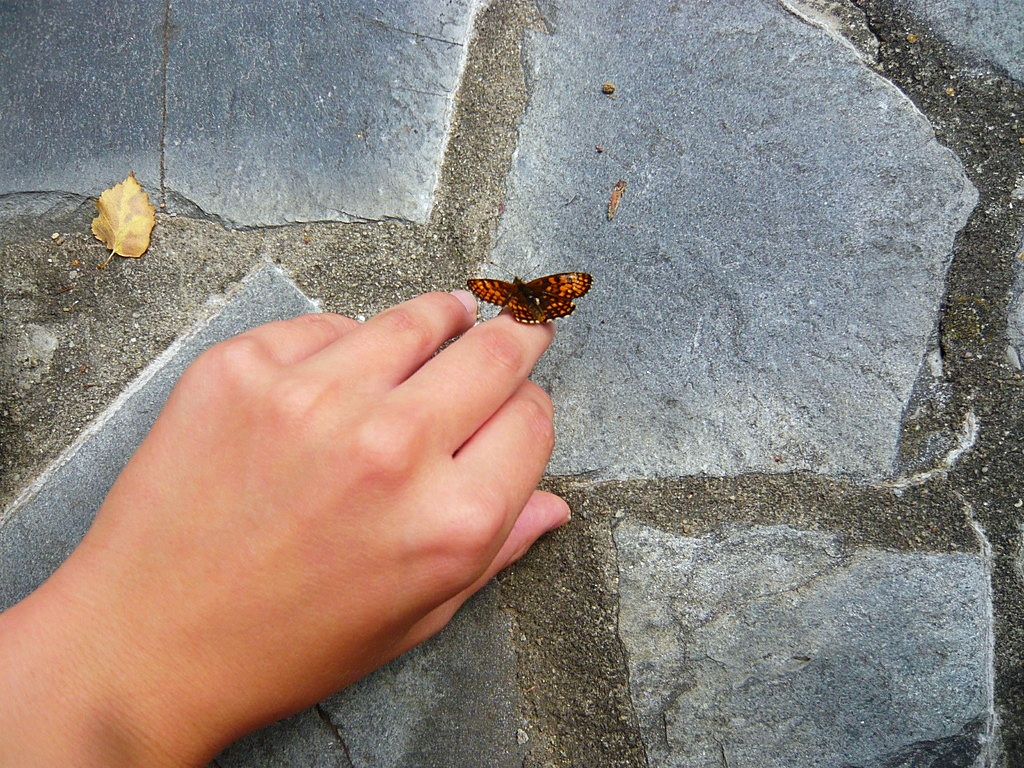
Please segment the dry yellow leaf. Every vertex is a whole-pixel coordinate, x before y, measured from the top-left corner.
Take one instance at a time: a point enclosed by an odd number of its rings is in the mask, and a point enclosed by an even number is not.
[[[92,233],[112,251],[111,256],[100,267],[105,267],[114,254],[134,258],[140,257],[149,247],[151,231],[155,225],[155,207],[149,203],[148,196],[136,180],[132,172],[124,181],[104,191],[96,202],[98,216],[92,221]]]

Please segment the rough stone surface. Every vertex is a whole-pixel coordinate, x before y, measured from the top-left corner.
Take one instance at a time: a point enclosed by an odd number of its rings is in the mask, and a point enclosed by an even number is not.
[[[355,768],[345,751],[345,745],[339,738],[335,727],[319,710],[312,708],[248,735],[218,755],[208,768],[257,768],[283,766],[307,768]]]
[[[991,609],[985,562],[978,556],[898,553],[875,550],[845,551],[839,537],[781,527],[759,527],[698,539],[678,537],[628,520],[614,530],[620,561],[619,631],[629,657],[631,689],[652,767],[880,765],[918,742],[916,749],[967,731],[975,735],[949,748],[972,751],[970,766],[985,743],[976,723],[992,712]]]
[[[430,212],[446,140],[451,104],[465,60],[465,50],[478,0],[422,4],[361,2],[334,4],[302,2],[295,7],[272,3],[256,9],[248,2],[173,4],[170,20],[176,31],[169,52],[167,96],[166,186],[204,210],[240,224],[278,224],[289,221],[399,218],[423,222]]]
[[[977,199],[956,158],[935,141],[928,123],[905,97],[867,68],[852,50],[773,3],[658,3],[632,15],[571,0],[545,4],[554,31],[531,36],[527,52],[532,89],[495,256],[505,271],[583,269],[594,273],[595,286],[559,339],[564,356],[541,366],[538,377],[556,397],[560,445],[550,469],[554,474],[594,473],[596,477],[807,470],[880,479],[892,472],[902,414],[933,335],[954,237]],[[614,221],[605,218],[610,191],[619,178],[629,183]],[[614,98],[601,93],[604,80],[616,83]]]
[[[1016,369],[1021,370],[1024,366],[1024,249],[1018,254],[1015,264],[1015,270],[1016,276],[1010,292],[1007,315],[1007,358]],[[1024,189],[1024,173],[1022,173],[1022,189]],[[1024,193],[1018,198],[1024,202]]]
[[[123,466],[148,432],[177,379],[191,361],[206,347],[259,324],[314,311],[317,307],[276,267],[264,267],[245,280],[236,294],[211,318],[175,343],[130,385],[120,397],[0,518],[0,610],[16,603],[47,578],[73,550],[88,528],[96,512]]]
[[[901,0],[897,4],[909,10],[928,24],[934,32],[955,44],[957,48],[973,57],[980,65],[988,67],[994,66],[1005,71],[1020,82],[1024,82],[1024,13],[1016,0]]]
[[[508,616],[497,609],[497,588],[492,586],[479,593],[436,638],[414,649],[364,680],[321,703],[343,738],[354,765],[381,768],[444,768],[485,764],[497,768],[521,768],[526,748],[517,737],[523,726],[520,697],[516,685],[516,660],[511,648],[512,625]]]
[[[490,586],[471,599],[440,634],[352,686],[295,717],[245,737],[216,758],[216,767],[277,766],[408,768],[469,768],[483,764],[495,768],[521,768],[526,750],[516,735],[522,731],[508,616],[496,609],[497,588]]]
[[[161,72],[163,1],[151,0],[106,7],[99,13],[93,3],[40,0],[36,2],[6,2],[0,5],[0,170],[0,193],[37,193],[61,191],[95,195],[133,170],[140,179],[159,181],[160,152]]]

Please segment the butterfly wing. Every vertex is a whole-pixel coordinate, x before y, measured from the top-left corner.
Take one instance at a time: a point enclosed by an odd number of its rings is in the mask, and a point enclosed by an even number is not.
[[[540,302],[533,300],[523,292],[520,286],[513,294],[507,305],[515,320],[522,323],[537,324],[544,322],[549,319],[546,309]]]
[[[512,283],[494,279],[468,279],[467,284],[470,291],[483,301],[501,306],[505,306],[508,302],[513,287]]]
[[[504,307],[508,307],[515,320],[523,323],[536,324],[571,314],[575,308],[573,300],[584,295],[592,285],[592,276],[582,272],[569,272],[550,275],[523,283],[517,278],[511,283],[495,279],[470,279],[467,283],[470,290],[481,300]]]
[[[574,311],[575,307],[571,299],[553,298],[549,298],[544,304],[545,321],[566,316],[570,314]]]
[[[570,314],[576,308],[571,300],[538,293],[530,295],[525,291],[514,292],[507,305],[513,316],[519,322],[530,324],[537,324]]]
[[[530,291],[538,291],[559,298],[571,300],[578,298],[586,294],[592,286],[593,279],[590,274],[582,272],[568,272],[550,275],[532,280],[525,284]]]

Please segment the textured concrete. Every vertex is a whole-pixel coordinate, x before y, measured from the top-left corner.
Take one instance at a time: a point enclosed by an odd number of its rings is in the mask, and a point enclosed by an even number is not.
[[[559,341],[563,355],[542,365],[538,375],[558,401],[559,450],[549,469],[555,474],[591,473],[598,478],[802,470],[880,479],[894,471],[900,420],[933,337],[954,237],[978,198],[955,157],[937,143],[927,122],[908,99],[868,68],[853,51],[771,3],[654,3],[636,15],[569,0],[548,4],[554,33],[531,36],[527,54],[533,84],[494,259],[507,271],[587,269],[596,285]],[[629,184],[613,221],[605,215],[611,188],[619,178]],[[600,91],[606,79],[618,85],[613,99]]]
[[[119,398],[0,518],[0,607],[10,607],[46,579],[69,554],[82,537],[115,479],[150,429],[176,381],[190,362],[206,347],[262,323],[315,311],[317,306],[302,294],[278,269],[267,265],[245,280],[231,299],[214,315],[180,339],[132,383]]]

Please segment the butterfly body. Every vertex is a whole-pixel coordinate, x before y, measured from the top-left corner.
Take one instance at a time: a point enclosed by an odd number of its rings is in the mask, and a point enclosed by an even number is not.
[[[537,324],[570,314],[575,308],[573,300],[582,296],[589,290],[593,282],[591,275],[583,272],[569,272],[550,275],[525,282],[516,276],[512,282],[493,279],[470,279],[467,286],[481,300],[500,306],[509,308],[515,320],[523,323]]]

